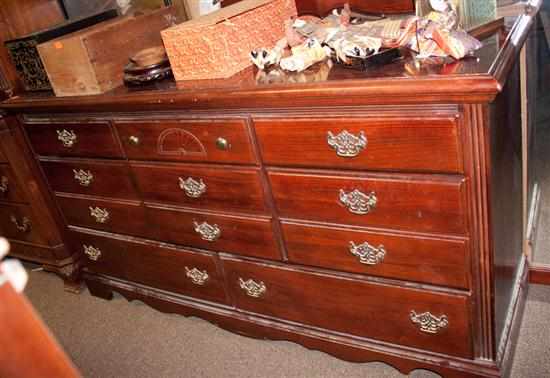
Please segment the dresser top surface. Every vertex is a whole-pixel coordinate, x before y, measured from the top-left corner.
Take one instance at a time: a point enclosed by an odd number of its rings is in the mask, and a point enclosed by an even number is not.
[[[1,104],[0,108],[9,111],[39,112],[58,111],[132,111],[139,110],[211,109],[282,108],[303,107],[350,106],[380,104],[389,104],[490,102],[502,88],[509,70],[513,66],[533,20],[533,16],[526,14],[518,18],[512,28],[506,33],[503,28],[493,27],[479,33],[483,36],[483,47],[472,56],[461,60],[443,59],[416,60],[407,50],[401,50],[402,57],[389,64],[370,67],[366,70],[357,70],[326,63],[318,64],[301,73],[284,73],[268,75],[250,67],[227,79],[176,82],[168,80],[146,87],[132,88],[121,86],[109,92],[99,95],[71,97],[55,97],[51,92],[27,94],[15,96]]]

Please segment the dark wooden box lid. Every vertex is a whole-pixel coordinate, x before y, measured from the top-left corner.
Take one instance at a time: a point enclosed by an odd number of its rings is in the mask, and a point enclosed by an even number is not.
[[[352,10],[355,11],[370,14],[401,14],[415,12],[415,4],[414,0],[296,0],[296,3],[298,14],[303,15],[308,14],[320,16],[325,16],[333,9],[343,7],[345,3],[349,3]]]

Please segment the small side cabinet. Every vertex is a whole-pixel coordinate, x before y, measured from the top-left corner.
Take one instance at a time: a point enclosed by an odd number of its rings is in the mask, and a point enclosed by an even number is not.
[[[52,206],[52,201],[48,193],[39,170],[28,148],[23,135],[17,126],[17,120],[12,117],[6,117],[0,113],[0,234],[8,239],[11,245],[11,256],[26,261],[34,262],[43,266],[45,270],[57,273],[64,279],[66,291],[78,292],[80,287],[78,274],[79,266],[77,255],[72,255],[64,241],[64,227],[59,215]]]

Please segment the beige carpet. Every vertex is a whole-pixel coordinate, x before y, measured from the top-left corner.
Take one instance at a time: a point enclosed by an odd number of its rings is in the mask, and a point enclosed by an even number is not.
[[[110,302],[93,297],[86,291],[78,296],[64,292],[62,282],[56,275],[40,272],[31,272],[26,294],[85,377],[150,378],[171,377],[325,377],[368,378],[403,377],[394,368],[381,363],[370,363],[360,364],[344,362],[321,352],[308,350],[294,343],[275,341],[263,341],[244,337],[228,332],[200,319],[160,313],[139,302],[128,303],[124,298],[117,296]],[[532,286],[530,292],[511,377],[526,378],[550,377],[550,287]],[[414,371],[411,377],[433,377],[437,375],[424,371]]]

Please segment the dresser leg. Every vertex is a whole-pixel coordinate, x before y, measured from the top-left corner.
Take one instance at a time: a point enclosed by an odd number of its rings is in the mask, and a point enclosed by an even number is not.
[[[86,286],[87,286],[90,293],[94,296],[107,300],[111,300],[113,297],[113,292],[111,288],[95,281],[92,281],[86,280]]]
[[[66,279],[64,279],[64,291],[75,294],[80,294],[83,288],[82,282],[78,280]]]

